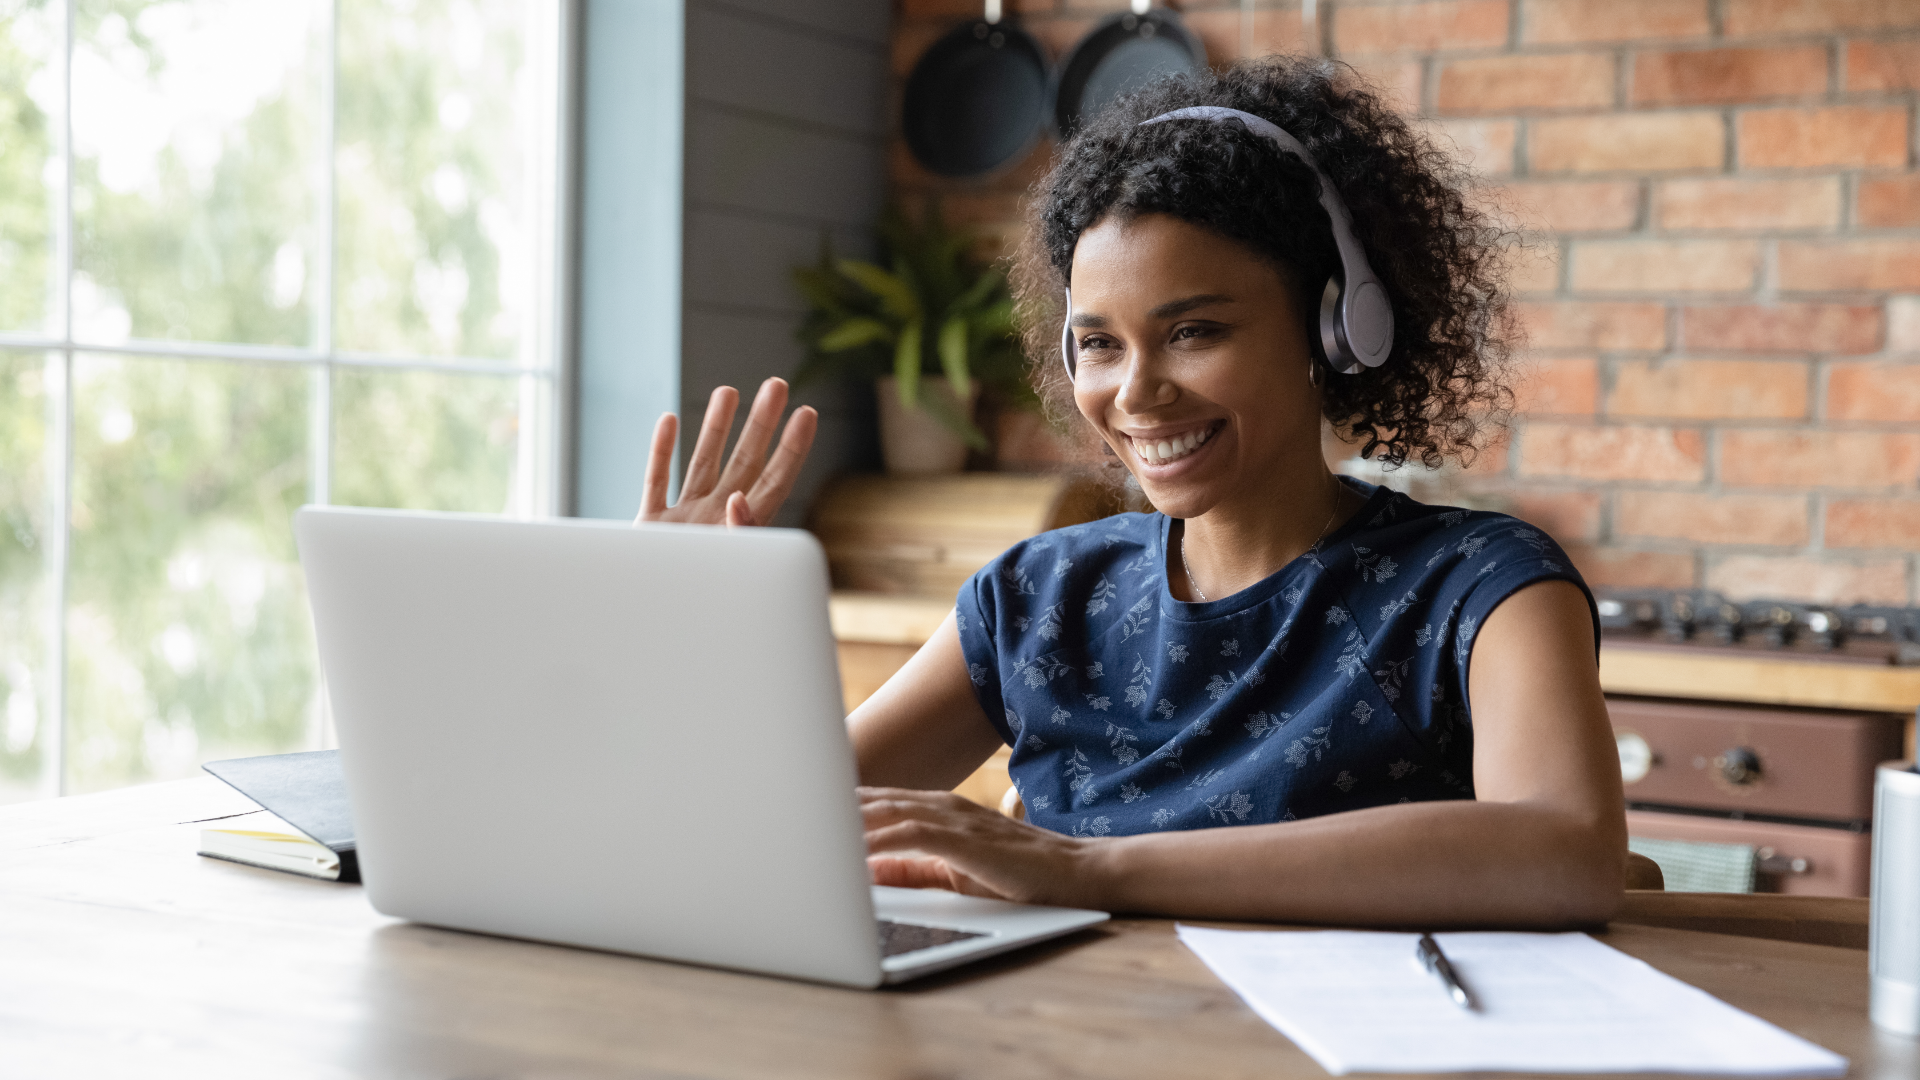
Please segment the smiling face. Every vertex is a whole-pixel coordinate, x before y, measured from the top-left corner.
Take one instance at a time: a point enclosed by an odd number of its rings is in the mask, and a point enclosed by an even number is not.
[[[1079,348],[1073,394],[1078,407],[1130,469],[1155,507],[1174,518],[1195,518],[1217,509],[1243,508],[1258,514],[1296,483],[1324,491],[1318,392],[1309,383],[1310,348],[1292,284],[1274,264],[1238,242],[1165,214],[1150,214],[1123,221],[1108,217],[1081,234],[1072,262],[1073,332]]]

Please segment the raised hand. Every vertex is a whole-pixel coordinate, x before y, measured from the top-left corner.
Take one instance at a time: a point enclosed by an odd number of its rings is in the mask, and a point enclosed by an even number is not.
[[[783,379],[769,378],[760,386],[740,436],[723,471],[720,464],[740,396],[730,385],[714,389],[682,482],[679,500],[670,507],[666,504],[670,469],[678,434],[678,417],[671,413],[664,414],[656,424],[646,468],[642,504],[635,522],[652,521],[749,526],[770,522],[788,496],[817,434],[818,413],[809,405],[794,410],[770,459],[765,453],[788,399],[788,386]]]

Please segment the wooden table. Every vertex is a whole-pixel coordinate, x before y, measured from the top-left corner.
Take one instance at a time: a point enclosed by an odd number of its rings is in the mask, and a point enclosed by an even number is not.
[[[0,809],[0,1075],[48,1080],[71,1077],[307,1078],[908,1077],[1288,1078],[1326,1074],[1243,1005],[1176,941],[1169,920],[1132,919],[897,990],[859,992],[425,928],[376,915],[360,890],[202,859],[193,854],[200,822],[252,809],[244,799],[209,778]],[[1920,1073],[1920,1044],[1875,1031],[1866,1021],[1866,954],[1859,949],[1617,923],[1603,941],[1853,1059],[1853,1076],[1909,1080]],[[1653,920],[1713,926],[1674,907],[1679,898],[1647,897]],[[1823,908],[1820,918],[1857,923],[1857,908]]]

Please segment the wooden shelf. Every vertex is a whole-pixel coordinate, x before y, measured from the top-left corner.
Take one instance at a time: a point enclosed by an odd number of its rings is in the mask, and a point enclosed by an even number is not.
[[[893,594],[834,592],[829,599],[830,622],[835,639],[841,642],[911,646],[916,648],[929,639],[954,606],[951,598]]]
[[[1733,656],[1603,643],[1601,654],[1601,684],[1608,693],[1816,707],[1911,714],[1920,704],[1920,668],[1840,663],[1761,656]]]

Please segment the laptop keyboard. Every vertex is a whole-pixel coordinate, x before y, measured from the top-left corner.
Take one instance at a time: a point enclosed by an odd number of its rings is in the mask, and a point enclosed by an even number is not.
[[[988,936],[980,933],[879,919],[878,924],[879,943],[883,957],[890,957],[950,943]]]

